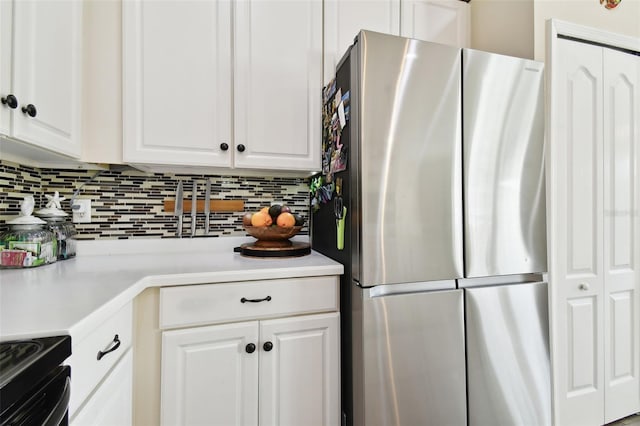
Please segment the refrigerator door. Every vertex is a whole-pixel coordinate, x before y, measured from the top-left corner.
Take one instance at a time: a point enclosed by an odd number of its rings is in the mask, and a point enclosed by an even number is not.
[[[544,132],[543,63],[463,48],[463,107],[464,125],[463,132],[465,277],[477,277],[546,271],[546,231],[544,157]]]
[[[416,288],[408,287],[409,293],[396,294],[373,292],[377,287],[363,290],[353,285],[354,296],[361,305],[354,318],[354,424],[359,426],[450,425],[466,426],[465,355],[462,290],[424,291],[415,293]],[[431,283],[423,283],[425,287],[436,288]],[[455,282],[451,281],[449,288],[455,287]],[[398,284],[387,287],[404,287]],[[437,288],[444,288],[441,282]]]
[[[533,283],[465,289],[465,306],[467,337],[467,358],[469,426],[504,425],[540,426],[551,425],[551,396],[547,296],[547,283]]]
[[[352,175],[356,180],[354,203],[354,278],[363,288],[375,285],[449,279],[462,276],[462,267],[461,112],[461,63],[460,50],[453,47],[365,31],[361,31],[351,55],[351,71],[358,84],[352,84],[352,114],[357,115],[351,125]]]

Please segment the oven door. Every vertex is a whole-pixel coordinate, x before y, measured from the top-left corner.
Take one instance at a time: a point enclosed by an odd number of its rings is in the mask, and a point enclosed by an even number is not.
[[[0,414],[0,425],[34,425],[53,426],[68,425],[68,418],[67,413],[70,394],[70,366],[58,366],[22,398],[17,402]]]

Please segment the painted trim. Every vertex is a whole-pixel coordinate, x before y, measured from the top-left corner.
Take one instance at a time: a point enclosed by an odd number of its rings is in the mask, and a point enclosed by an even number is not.
[[[551,19],[547,21],[551,25],[553,38],[559,35],[576,38],[589,42],[600,43],[612,47],[640,52],[640,39],[634,37],[618,34],[603,30],[555,19]],[[549,31],[546,32],[549,36]]]

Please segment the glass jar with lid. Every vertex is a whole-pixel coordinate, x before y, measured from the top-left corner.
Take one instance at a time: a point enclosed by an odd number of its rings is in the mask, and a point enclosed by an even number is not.
[[[57,190],[53,196],[46,196],[49,200],[46,207],[37,211],[36,215],[46,221],[48,226],[49,230],[53,232],[56,239],[58,252],[57,256],[58,260],[63,260],[71,258],[76,255],[76,230],[73,224],[67,220],[68,214],[60,209],[60,201],[64,200],[64,197],[59,197]]]
[[[4,268],[21,268],[34,267],[55,262],[57,258],[57,242],[53,232],[48,229],[46,222],[32,215],[33,207],[33,197],[28,195],[22,203],[20,216],[7,222],[8,229],[0,235],[0,266]]]

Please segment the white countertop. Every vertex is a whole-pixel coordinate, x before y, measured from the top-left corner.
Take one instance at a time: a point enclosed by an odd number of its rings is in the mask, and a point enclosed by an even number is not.
[[[78,254],[75,258],[31,269],[0,270],[0,340],[4,341],[30,337],[69,334],[74,338],[81,338],[148,287],[168,286],[325,275],[339,275],[343,273],[342,265],[316,252],[297,258],[249,258],[233,252],[233,248],[244,242],[255,241],[250,237],[188,239],[81,241],[78,246]]]

